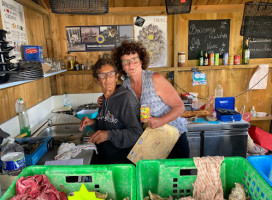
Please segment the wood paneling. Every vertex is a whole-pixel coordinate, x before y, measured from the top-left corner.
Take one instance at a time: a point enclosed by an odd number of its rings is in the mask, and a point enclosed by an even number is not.
[[[197,66],[197,60],[188,61],[186,56],[187,71],[181,71],[177,67],[177,52],[182,51],[188,52],[188,20],[195,20],[226,19],[231,19],[229,53],[233,55],[237,54],[241,55],[242,45],[242,38],[240,35],[240,27],[243,14],[244,0],[193,0],[193,5],[190,14],[174,15],[168,15],[168,67],[164,68],[152,69],[161,73],[166,77],[169,71],[174,71],[174,81],[183,89],[189,92],[198,92],[199,96],[205,98],[214,95],[214,91],[217,85],[221,84],[224,90],[224,96],[235,96],[247,90],[249,81],[256,68],[240,66],[236,68],[233,66],[220,69],[221,66],[215,67],[200,68],[200,70],[206,73],[208,82],[206,86],[192,86],[192,73],[189,68]],[[138,15],[143,16],[166,15],[164,0],[139,0],[135,1],[123,0],[109,0],[110,13],[105,15],[59,15],[50,13],[48,18],[44,17],[29,9],[25,8],[27,32],[30,44],[41,45],[44,47],[45,55],[53,56],[59,59],[66,59],[67,53],[66,26],[116,25],[122,25],[133,24],[133,17]],[[19,86],[0,90],[0,109],[4,109],[3,114],[0,118],[0,123],[15,115],[14,105],[16,97],[24,97],[28,108],[32,106],[54,94],[62,94],[66,91],[69,93],[82,93],[101,92],[100,88],[90,73],[81,74],[85,72],[68,72],[61,75],[43,79]],[[250,91],[236,98],[236,105],[239,110],[242,105],[246,105],[246,112],[254,105],[257,111],[261,111],[271,113],[271,109],[272,95],[271,90],[272,85],[271,74],[269,74],[267,89]],[[106,52],[72,52],[72,56],[77,56],[80,63],[86,64],[89,62],[95,63],[99,56]],[[249,64],[255,64],[272,63],[272,59],[251,59]],[[269,122],[258,122],[263,129],[268,130]],[[177,88],[178,93],[182,93],[181,89]],[[237,3],[240,5],[234,5],[230,3]]]
[[[1,112],[0,119],[0,124],[13,117],[16,115],[15,108],[15,103],[16,99],[21,98],[23,99],[27,108],[29,108],[39,103],[48,98],[52,95],[51,90],[50,79],[48,78],[42,78],[44,79],[40,79],[20,85],[3,89],[0,90],[0,108]]]
[[[31,82],[16,86],[3,89],[0,90],[0,108],[1,112],[0,119],[0,124],[15,116],[16,115],[15,110],[15,103],[16,99],[21,98],[25,101],[26,107],[29,108],[44,100],[48,98],[52,95],[51,91],[50,78],[42,78],[44,79],[39,79]],[[45,27],[43,15],[40,14],[27,7],[24,6],[24,12],[28,42],[29,45],[36,45],[43,46],[44,54],[46,56],[48,55],[47,51],[49,42],[44,38],[51,39],[45,36]],[[1,29],[2,27],[2,21],[0,21]]]

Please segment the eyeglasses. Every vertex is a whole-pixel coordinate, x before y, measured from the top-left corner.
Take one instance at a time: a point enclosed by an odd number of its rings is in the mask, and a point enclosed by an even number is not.
[[[115,77],[116,73],[116,71],[109,71],[111,72],[103,73],[98,74],[98,78],[101,79],[106,79],[106,77],[112,78]]]
[[[130,63],[134,64],[138,62],[140,60],[139,57],[134,57],[136,58],[122,60],[122,65],[125,66],[130,64]]]

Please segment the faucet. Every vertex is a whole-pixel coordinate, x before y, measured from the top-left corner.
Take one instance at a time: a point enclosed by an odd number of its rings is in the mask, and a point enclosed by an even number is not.
[[[48,126],[51,127],[53,122],[52,123],[52,119],[48,119]]]

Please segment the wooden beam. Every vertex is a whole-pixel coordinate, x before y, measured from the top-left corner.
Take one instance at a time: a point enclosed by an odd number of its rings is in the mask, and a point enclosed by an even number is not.
[[[235,12],[239,12],[243,11],[244,7],[244,4],[229,4],[227,5],[206,5],[192,6],[191,9],[191,13],[209,13],[216,12],[225,13],[229,12],[230,13]]]
[[[44,0],[38,0],[39,5],[46,9],[46,10],[49,9],[47,5]]]
[[[40,14],[45,15],[49,15],[49,12],[45,9],[37,4],[29,0],[14,0],[17,2],[24,6],[25,6],[35,11]]]
[[[106,15],[143,15],[148,14],[146,15],[155,14],[162,15],[166,14],[166,7],[164,6],[151,6],[149,7],[110,7],[109,9],[109,13]],[[244,9],[244,5],[242,4],[235,4],[231,5],[204,5],[192,6],[191,9],[191,13],[209,13],[216,12],[225,13],[240,12]]]
[[[154,6],[150,7],[115,7],[109,8],[109,11],[108,15],[134,15],[157,14],[166,14],[166,8],[163,6]]]

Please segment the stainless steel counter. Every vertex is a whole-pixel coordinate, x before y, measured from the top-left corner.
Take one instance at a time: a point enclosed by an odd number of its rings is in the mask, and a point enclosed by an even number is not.
[[[40,127],[36,127],[36,129],[32,137],[53,137],[55,141],[52,150],[46,152],[43,156],[37,163],[37,165],[43,165],[46,161],[53,160],[57,154],[58,149],[61,143],[65,142],[78,144],[82,144],[86,142],[85,137],[93,133],[93,130],[89,129],[86,129],[82,132],[79,131],[80,120],[74,116],[65,114],[55,113],[50,113],[45,120],[40,123]],[[83,158],[83,165],[90,165],[91,161],[94,151],[92,150],[82,150],[77,156],[72,159],[76,159]]]
[[[190,150],[190,157],[213,156],[239,156],[246,157],[247,149],[248,128],[251,127],[249,123],[243,120],[239,121],[231,122],[220,122],[222,121],[216,122],[193,123],[185,125],[188,129],[187,136],[189,142]]]

